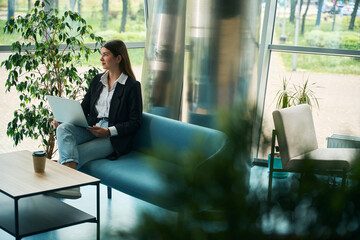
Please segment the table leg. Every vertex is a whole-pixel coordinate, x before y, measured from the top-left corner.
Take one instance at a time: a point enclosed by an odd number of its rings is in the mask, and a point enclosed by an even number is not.
[[[100,185],[99,182],[96,186],[97,201],[97,211],[96,209],[97,213],[97,240],[100,240]]]
[[[15,219],[14,217],[15,223],[15,236],[16,240],[22,239],[21,238],[20,236],[19,238],[19,211],[18,206],[19,208],[18,204],[19,205],[18,203],[19,199],[17,198],[14,199],[14,203]]]

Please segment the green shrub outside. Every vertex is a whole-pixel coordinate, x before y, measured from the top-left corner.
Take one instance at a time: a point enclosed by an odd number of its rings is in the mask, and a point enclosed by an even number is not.
[[[297,54],[297,71],[308,71],[314,73],[342,74],[349,74],[360,75],[359,61],[352,57],[344,57],[321,55],[301,54]],[[282,61],[287,71],[291,71],[293,64],[293,53],[280,53],[281,58],[282,56]]]
[[[146,38],[146,33],[144,32],[123,32],[121,33],[114,30],[106,30],[108,31],[97,32],[97,34],[107,40],[112,39],[121,39],[126,42],[145,42]]]
[[[135,49],[128,49],[128,51],[131,63],[133,67],[136,66],[142,66],[143,62],[144,54],[144,49],[142,48],[137,48]],[[89,66],[95,66],[101,68],[100,55],[99,53],[96,53],[92,54],[88,61],[80,62],[79,61],[78,66],[88,67]],[[142,76],[137,76],[137,78],[140,78]]]
[[[360,48],[360,34],[355,35],[351,34],[345,34],[347,35],[343,35],[341,41],[341,48],[353,50],[359,50]]]
[[[320,26],[315,26],[315,18],[308,16],[305,23],[305,30],[304,35],[299,34],[298,42],[298,46],[303,46],[329,48],[340,49],[360,50],[359,40],[360,41],[360,27],[357,16],[355,24],[354,31],[350,31],[347,29],[350,21],[350,16],[345,16],[336,19],[335,27],[335,31],[332,31],[332,21],[326,21],[322,19]],[[331,56],[304,54],[297,54],[297,69],[317,73],[346,74],[351,74],[360,75],[359,62],[360,58]],[[284,44],[292,46],[294,45],[295,25],[291,23],[287,19],[285,32],[287,36],[286,43]],[[293,63],[293,54],[289,53],[280,53],[286,71],[292,71]],[[279,39],[279,37],[282,33],[282,27],[276,24],[274,39]]]
[[[314,30],[304,34],[305,40],[308,45],[309,46],[314,47],[333,48],[340,48],[341,38],[341,33],[337,32],[325,32],[318,30]]]
[[[308,46],[315,47],[332,48],[336,48],[354,50],[359,50],[360,48],[360,34],[355,33],[343,32],[325,32],[318,30],[314,30],[305,34],[305,40],[308,45]]]
[[[18,39],[20,38],[20,34],[19,33],[7,34],[3,32],[4,27],[6,23],[6,20],[0,20],[0,45],[9,45],[15,40],[13,39]]]

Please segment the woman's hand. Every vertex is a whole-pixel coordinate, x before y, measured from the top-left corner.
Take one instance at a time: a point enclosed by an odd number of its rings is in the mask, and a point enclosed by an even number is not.
[[[57,127],[61,124],[58,122],[54,119],[53,118],[52,124],[55,129],[57,129]]]
[[[91,127],[93,128],[87,128],[91,133],[97,137],[105,137],[110,136],[110,131],[109,129],[96,126]]]

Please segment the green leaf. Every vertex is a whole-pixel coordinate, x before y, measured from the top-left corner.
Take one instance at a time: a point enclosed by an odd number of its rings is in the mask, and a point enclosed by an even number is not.
[[[83,86],[84,83],[88,83],[91,73],[82,78],[73,65],[74,60],[80,62],[89,57],[93,52],[84,45],[84,39],[94,39],[101,40],[103,39],[90,32],[92,27],[83,23],[87,22],[77,13],[72,13],[67,11],[60,15],[58,10],[54,10],[54,14],[45,10],[45,1],[35,0],[34,7],[25,17],[20,16],[16,19],[11,19],[7,21],[4,27],[4,32],[11,33],[15,31],[20,32],[26,42],[21,44],[18,40],[11,44],[13,53],[8,58],[0,63],[9,73],[5,83],[6,91],[13,91],[13,86],[19,93],[19,108],[14,111],[14,118],[8,125],[7,134],[13,138],[15,144],[20,143],[24,137],[29,137],[35,139],[40,137],[43,143],[48,144],[47,140],[54,130],[50,124],[53,117],[51,112],[46,109],[47,105],[45,97],[46,94],[58,95],[67,95],[71,97],[77,96],[79,92],[83,92],[88,88]],[[62,43],[68,46],[65,52],[59,51],[59,47]],[[69,18],[74,22],[74,28],[69,23]],[[54,38],[49,38],[49,33]],[[19,78],[20,74],[24,77]],[[35,50],[29,50],[30,47]],[[73,31],[78,33],[73,34]]]

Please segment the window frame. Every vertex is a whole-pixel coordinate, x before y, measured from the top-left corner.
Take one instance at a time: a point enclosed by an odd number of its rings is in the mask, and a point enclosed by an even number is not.
[[[318,55],[340,56],[345,57],[353,57],[360,58],[360,51],[358,50],[337,49],[325,48],[309,47],[289,45],[283,45],[273,44],[273,38],[275,26],[278,0],[266,0],[265,10],[263,22],[263,27],[261,37],[261,41],[259,49],[258,76],[258,93],[256,105],[256,108],[258,115],[256,116],[253,143],[253,149],[252,160],[253,164],[263,165],[267,165],[267,159],[259,159],[258,155],[260,148],[260,140],[262,129],[264,110],[267,88],[271,56],[271,52],[279,52],[294,53]]]

